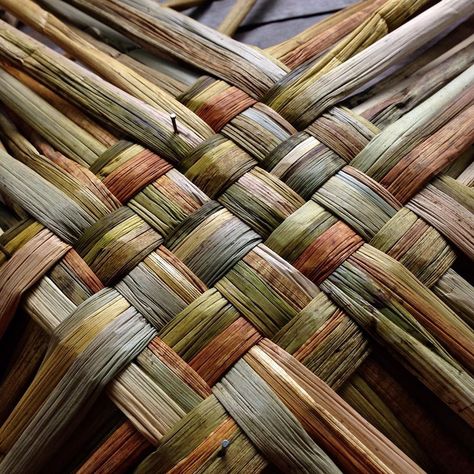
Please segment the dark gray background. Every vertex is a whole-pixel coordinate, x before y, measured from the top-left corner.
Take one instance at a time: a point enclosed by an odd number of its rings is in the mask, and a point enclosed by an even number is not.
[[[358,0],[257,0],[249,14],[243,22],[234,37],[237,40],[264,48],[278,43],[288,39],[331,14],[357,1]],[[206,5],[184,11],[189,15],[205,24],[214,27],[218,26],[234,3],[235,0],[217,0],[210,2]]]

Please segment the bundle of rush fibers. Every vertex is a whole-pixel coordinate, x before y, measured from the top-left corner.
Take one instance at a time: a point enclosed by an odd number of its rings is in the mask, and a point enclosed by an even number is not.
[[[473,0],[365,0],[335,14],[288,41],[263,51],[240,43],[229,37],[255,2],[238,0],[219,33],[168,7],[202,3],[171,0],[165,8],[153,0],[0,0],[1,8],[57,45],[56,51],[4,21],[0,27],[0,473],[155,473],[358,472],[363,473],[472,472],[474,405],[474,293],[468,270],[474,254],[474,169],[471,146],[474,140],[474,38],[469,18],[474,12]]]

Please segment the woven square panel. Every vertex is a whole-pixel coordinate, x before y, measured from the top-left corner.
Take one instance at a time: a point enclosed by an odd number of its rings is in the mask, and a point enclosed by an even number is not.
[[[178,10],[204,1],[106,0],[0,0],[9,20],[0,22],[0,473],[334,473],[473,472],[474,378],[474,292],[469,271],[474,254],[474,169],[471,146],[474,141],[474,44],[470,16],[474,14],[473,0],[364,0],[336,13],[289,40],[263,51],[230,38],[255,1],[237,0],[217,32],[193,20]],[[43,35],[42,43],[18,29],[14,19]]]

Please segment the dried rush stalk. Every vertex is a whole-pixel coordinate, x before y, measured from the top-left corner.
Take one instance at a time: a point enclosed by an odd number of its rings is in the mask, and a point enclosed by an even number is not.
[[[451,354],[455,354],[468,368],[473,363],[469,329],[423,285],[433,284],[452,264],[453,254],[437,234],[356,167],[345,166],[317,190],[311,202],[304,205],[297,195],[287,215],[248,220],[259,236],[228,211],[217,205],[165,162],[137,144],[120,142],[100,155],[91,168],[109,190],[127,206],[102,210],[106,215],[93,215],[95,194],[67,195],[66,183],[94,182],[84,173],[66,177],[64,157],[46,165],[26,139],[18,136],[7,115],[0,123],[4,141],[30,169],[31,192],[23,187],[19,198],[30,213],[54,228],[62,228],[79,253],[77,260],[109,286],[119,282],[115,288],[99,292],[76,311],[60,310],[64,317],[56,331],[61,343],[51,352],[46,365],[51,377],[42,372],[3,429],[2,448],[8,452],[2,467],[13,471],[25,469],[29,462],[47,463],[44,439],[60,442],[87,407],[87,396],[92,395],[127,363],[127,367],[110,384],[108,394],[150,440],[161,446],[140,468],[156,472],[169,469],[185,458],[187,468],[193,472],[223,433],[237,442],[243,465],[266,466],[247,439],[251,439],[265,457],[284,470],[295,463],[312,470],[323,465],[333,470],[329,456],[347,469],[354,466],[371,471],[418,471],[417,467],[388,443],[292,357],[260,336],[276,337],[286,349],[307,362],[319,374],[318,361],[328,361],[317,341],[319,328],[328,330],[333,345],[339,334],[328,328],[335,327],[354,344],[345,347],[359,362],[365,356],[365,342],[355,324],[335,306],[303,274],[317,282],[370,333],[393,351],[419,378],[472,424],[472,380]],[[429,100],[435,111],[430,116],[422,105],[393,127],[395,138],[391,142],[391,126],[379,135],[387,163],[396,165],[422,142],[422,126],[438,133],[469,110],[463,82],[470,78],[469,70]],[[255,167],[232,185],[225,176],[216,184],[206,178],[203,161],[226,156],[229,144],[218,137],[202,145],[202,163],[194,153],[183,157],[191,178],[205,191],[216,196],[239,217],[249,215],[240,207],[251,190],[264,183],[273,200],[286,195],[283,205],[291,200],[291,188]],[[391,236],[390,227],[418,228],[434,246],[433,260],[415,267],[422,284],[402,265],[367,243],[335,216],[343,217],[364,238],[397,253],[383,236]],[[207,382],[220,380],[211,396],[204,381],[200,391],[189,385],[176,397],[168,388],[179,382],[168,369],[156,370],[154,354],[167,351],[173,367],[197,371]],[[146,324],[134,343],[127,321],[135,328],[143,322],[129,305],[133,304],[160,333],[158,338],[130,364],[120,356],[120,347],[129,337],[134,355],[152,334]],[[66,195],[64,210],[57,203],[56,212],[74,212],[77,205],[92,224],[76,230],[48,210],[50,188]],[[209,364],[209,357],[219,351],[220,338],[242,338],[243,350],[234,360],[230,354],[222,368]],[[8,195],[13,198],[17,178],[26,167],[3,154],[0,175]],[[460,189],[444,178],[434,183],[437,191],[464,206],[471,205]],[[278,233],[288,241],[280,253],[291,252],[293,267],[263,245],[257,245],[260,236],[270,234],[269,244],[281,245]],[[151,181],[127,179],[148,160],[162,167],[163,176],[148,175]],[[29,261],[22,256],[36,248],[35,236],[12,256],[20,272],[27,272]],[[326,369],[334,384],[342,384],[351,367],[337,365],[337,352],[329,358],[339,373]],[[283,446],[279,432],[294,434],[294,452],[303,450],[297,458]],[[353,247],[342,248],[348,258],[319,252],[334,246],[334,239]],[[77,384],[76,372],[87,380],[85,397],[71,393],[70,386]],[[289,234],[279,227],[280,218],[289,229],[302,209],[307,217]],[[178,189],[185,199],[172,202],[178,212],[168,213],[171,189]],[[353,124],[354,117],[340,109],[329,114],[329,121],[343,117]],[[168,294],[185,295],[171,307],[161,307]],[[369,161],[384,178],[391,174],[383,162]],[[127,244],[136,249],[135,235],[142,235],[140,248],[128,259]],[[347,161],[354,158],[342,144],[334,146]],[[49,417],[70,399],[68,413]],[[269,418],[252,414],[263,405],[269,408]],[[29,117],[30,125],[44,135],[39,122]],[[148,416],[139,406],[151,407],[158,417]],[[317,332],[306,342],[304,332],[310,327]],[[315,133],[324,133],[324,121],[314,125]],[[237,159],[247,159],[237,147],[231,148]],[[257,207],[258,197],[254,194],[255,216],[265,215]],[[206,248],[214,249],[211,259],[201,257]],[[25,114],[26,103],[18,104],[16,114]],[[119,340],[115,324],[128,332]],[[255,346],[228,372],[229,367],[251,347]],[[59,143],[59,134],[48,134],[48,140]],[[47,156],[54,155],[31,135]],[[226,407],[238,424],[228,417],[217,400]],[[397,256],[413,266],[404,251]],[[63,151],[73,157],[70,145],[63,145]],[[7,284],[7,294],[14,296],[16,290]],[[107,365],[94,364],[94,355]],[[104,362],[107,355],[120,363]],[[164,240],[174,254],[160,245]],[[185,277],[176,279],[177,267]],[[198,278],[214,288],[207,290]],[[114,315],[103,307],[114,306]],[[446,112],[435,115],[447,103]],[[413,126],[414,135],[404,139]],[[329,212],[314,202],[323,202]]]
[[[117,0],[97,1],[72,1],[71,3],[107,23],[113,24],[114,28],[131,38],[138,44],[152,42],[154,48],[172,55],[227,80],[255,98],[262,96],[278,79],[282,78],[287,71],[286,67],[255,49],[237,42],[224,35],[172,10],[160,7],[156,2],[153,7],[145,9],[152,15],[145,15],[138,9],[143,7],[137,4],[135,9]],[[183,42],[188,45],[185,49],[180,46]],[[212,50],[212,62],[210,60]]]

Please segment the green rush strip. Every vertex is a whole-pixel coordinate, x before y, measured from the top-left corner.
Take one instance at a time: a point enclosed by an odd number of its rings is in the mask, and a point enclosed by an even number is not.
[[[235,364],[231,370],[214,388],[214,393],[243,430],[268,460],[283,472],[313,472],[336,473],[341,472],[334,463],[327,455],[309,436],[296,418],[285,406],[267,384],[242,358]]]
[[[72,243],[81,236],[86,229],[95,222],[95,218],[65,194],[25,165],[0,150],[0,183],[3,191],[15,202],[68,243]]]
[[[0,22],[0,56],[27,70],[29,74],[44,82],[51,87],[87,109],[97,117],[109,120],[127,134],[135,137],[159,153],[171,162],[176,163],[188,155],[202,140],[194,131],[187,128],[182,123],[178,134],[174,132],[169,114],[156,109],[105,81],[93,73],[43,45],[4,22]]]
[[[0,100],[13,111],[19,115],[34,129],[44,137],[59,150],[82,165],[89,166],[106,150],[105,146],[88,133],[66,117],[27,87],[4,70],[0,68]]]

